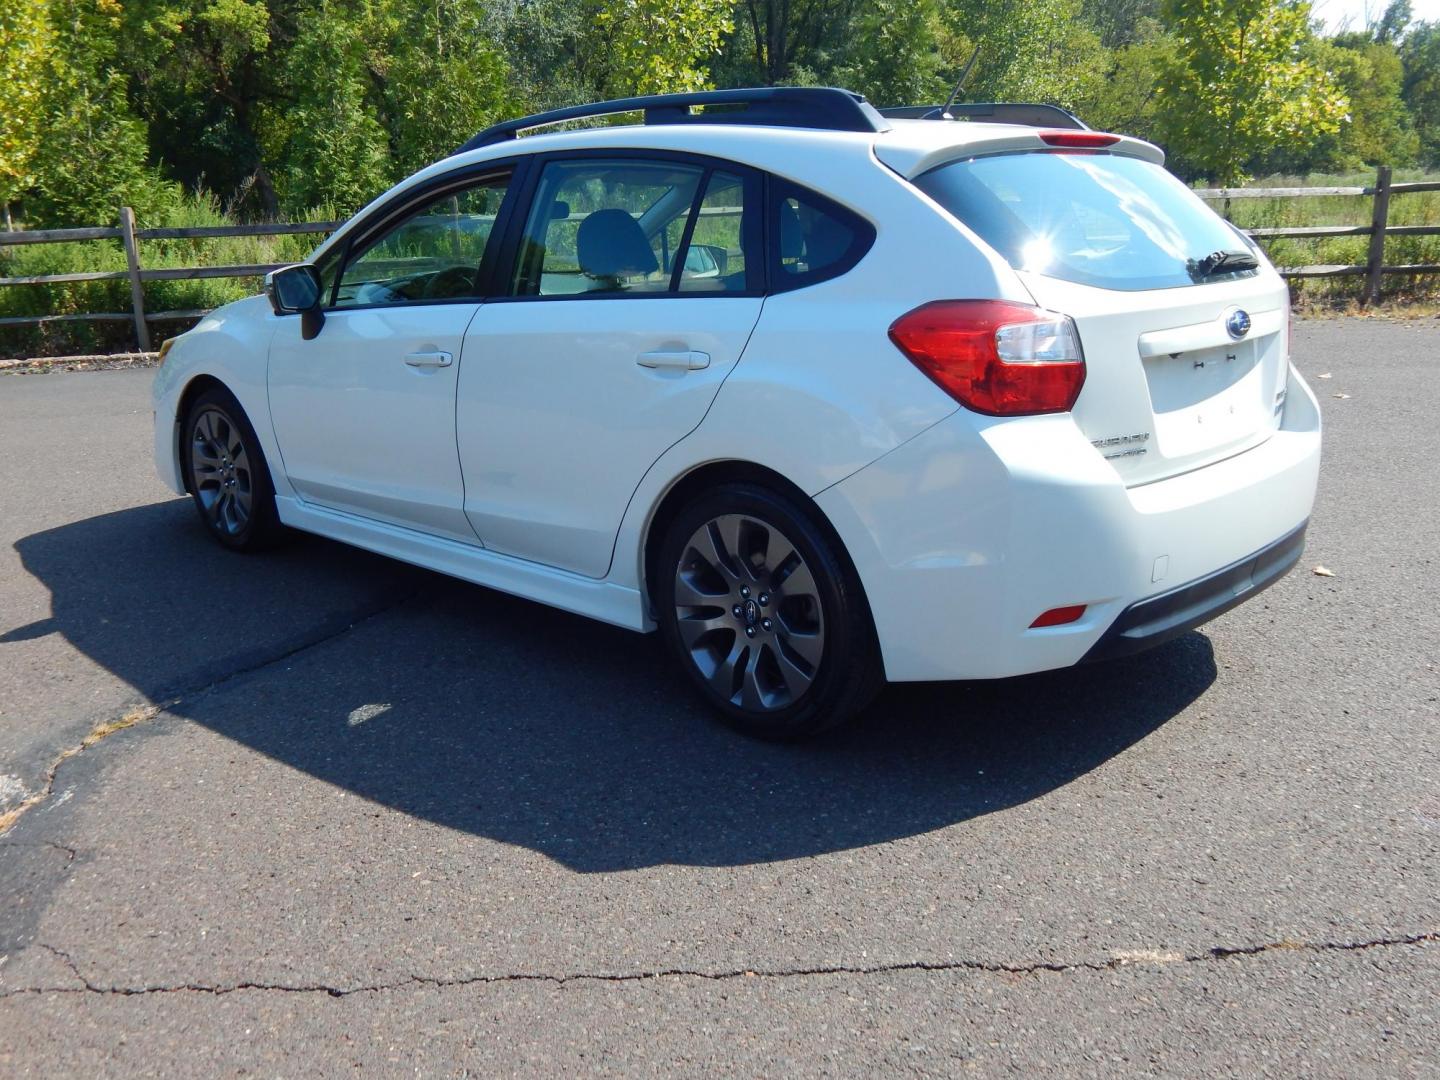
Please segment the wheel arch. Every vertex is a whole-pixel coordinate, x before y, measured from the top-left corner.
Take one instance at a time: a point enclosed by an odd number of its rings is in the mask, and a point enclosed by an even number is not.
[[[235,396],[232,390],[219,378],[207,372],[202,372],[194,375],[184,386],[178,398],[173,419],[172,452],[177,472],[187,493],[192,493],[190,480],[182,457],[180,441],[183,421],[195,399],[206,391],[217,387]]]
[[[748,483],[769,489],[791,500],[829,540],[859,583],[862,602],[873,634],[874,623],[863,582],[840,534],[821,507],[801,488],[778,471],[755,462],[738,459],[706,461],[677,476],[655,502],[641,535],[640,578],[644,592],[644,608],[652,617],[659,549],[664,532],[677,513],[702,491],[729,483]]]

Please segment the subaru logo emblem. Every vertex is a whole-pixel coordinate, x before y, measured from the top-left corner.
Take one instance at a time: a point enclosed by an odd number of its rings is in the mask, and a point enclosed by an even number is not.
[[[1252,324],[1249,314],[1241,309],[1235,309],[1229,313],[1225,320],[1225,327],[1230,337],[1235,340],[1243,339],[1249,332]]]

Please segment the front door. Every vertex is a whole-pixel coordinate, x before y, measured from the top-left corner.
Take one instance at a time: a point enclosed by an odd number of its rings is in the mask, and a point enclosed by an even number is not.
[[[757,181],[734,169],[675,159],[581,157],[547,161],[538,179],[512,276],[511,296],[485,304],[469,327],[458,391],[457,429],[469,520],[488,549],[599,578],[607,574],[621,518],[643,475],[665,450],[696,428],[740,355],[761,312],[757,214],[742,212],[757,199]]]
[[[313,340],[302,340],[299,317],[284,317],[272,341],[268,374],[271,415],[286,474],[299,497],[319,505],[472,543],[478,542],[463,510],[464,492],[455,439],[456,388],[464,357],[465,332],[480,308],[480,271],[486,246],[507,187],[507,176],[493,174],[438,191],[433,189],[389,213],[325,269],[330,292],[323,328]]]

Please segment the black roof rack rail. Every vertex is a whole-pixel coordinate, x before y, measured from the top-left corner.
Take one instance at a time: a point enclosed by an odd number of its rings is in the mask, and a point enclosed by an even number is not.
[[[646,124],[715,123],[776,126],[859,132],[882,132],[890,129],[884,118],[862,95],[834,87],[767,87],[642,96],[563,108],[496,124],[479,132],[455,152],[464,152],[513,139],[524,130],[568,121],[639,111],[644,113]],[[735,106],[740,107],[711,113],[692,113],[692,107]]]
[[[1089,129],[1078,117],[1064,109],[1053,105],[1038,103],[960,103],[951,105],[948,110],[950,119],[1053,128]],[[887,108],[879,110],[882,116],[893,119],[945,119],[944,107],[939,105]]]

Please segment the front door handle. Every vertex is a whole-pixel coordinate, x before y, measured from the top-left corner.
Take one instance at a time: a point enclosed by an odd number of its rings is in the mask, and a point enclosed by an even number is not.
[[[672,351],[661,350],[643,353],[638,356],[636,362],[641,366],[653,369],[699,370],[708,367],[710,362],[710,355],[701,351],[687,350]]]
[[[432,351],[430,352],[418,352],[407,354],[404,358],[405,363],[409,366],[416,368],[435,368],[452,366],[453,356],[450,352],[442,351]]]

